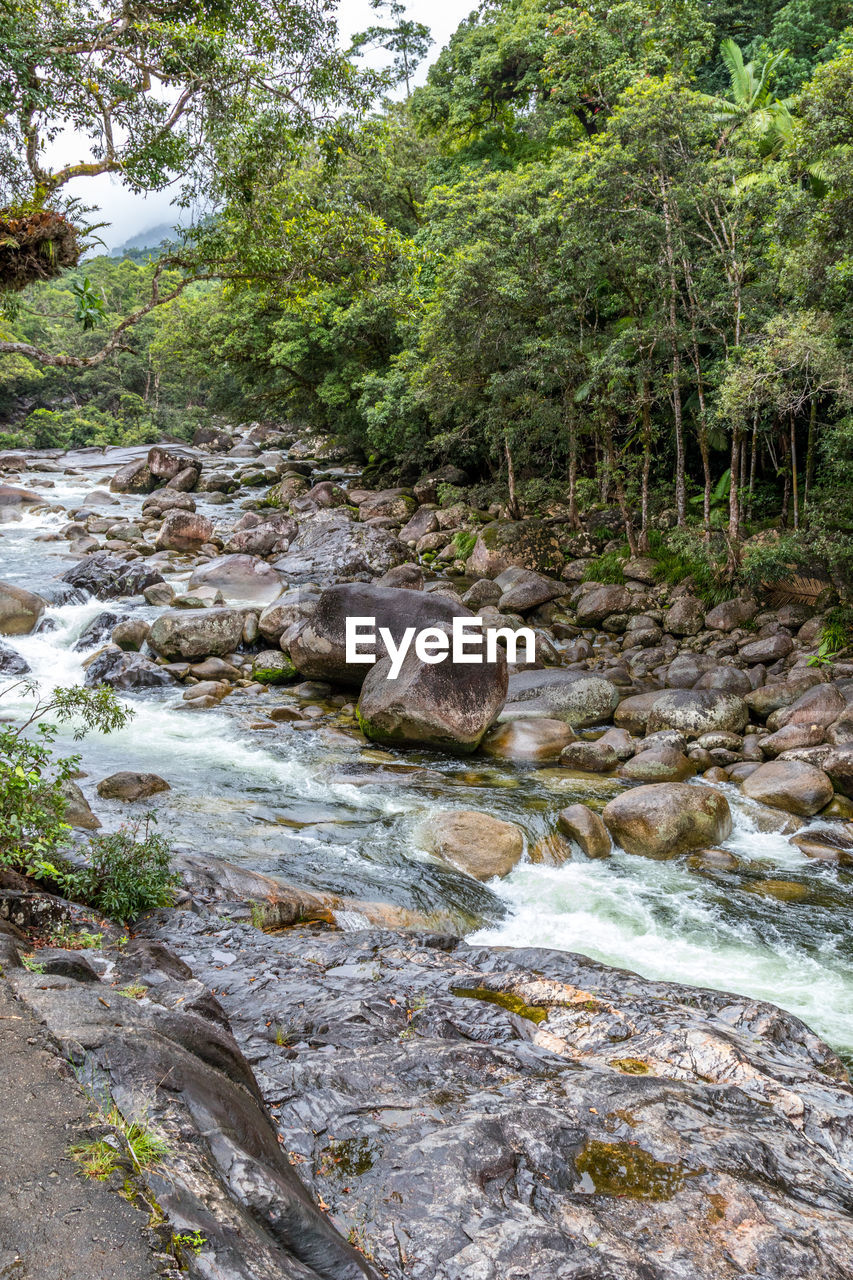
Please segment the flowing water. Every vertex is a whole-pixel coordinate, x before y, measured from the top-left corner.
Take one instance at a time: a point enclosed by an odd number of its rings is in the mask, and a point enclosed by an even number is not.
[[[294,883],[356,899],[380,901],[454,920],[478,943],[568,949],[652,977],[754,995],[796,1013],[845,1056],[853,1053],[853,987],[849,919],[853,893],[853,872],[809,860],[783,836],[759,831],[756,808],[734,788],[726,788],[736,824],[727,846],[740,860],[736,871],[695,871],[682,862],[657,862],[616,851],[608,861],[589,861],[579,853],[558,869],[525,860],[505,879],[483,887],[418,850],[417,827],[436,808],[480,809],[523,825],[530,845],[551,830],[558,809],[580,799],[600,809],[614,791],[613,781],[574,777],[562,771],[420,752],[376,752],[334,726],[332,705],[317,728],[252,729],[271,706],[298,698],[284,690],[233,693],[215,710],[189,711],[178,687],[128,696],[136,714],[125,729],[111,735],[59,740],[83,756],[81,785],[108,829],[127,817],[127,806],[95,797],[94,782],[119,769],[157,772],[173,789],[153,800],[161,828],[179,849],[215,855]],[[55,597],[58,577],[73,563],[64,540],[39,541],[57,530],[134,452],[85,450],[61,460],[72,474],[24,472],[18,482],[30,488],[46,482],[45,501],[65,510],[9,510],[0,530],[0,578]],[[38,634],[11,641],[26,658],[43,689],[80,682],[86,651],[78,638],[101,611],[154,617],[148,606],[91,600],[55,604]],[[238,503],[213,506],[196,494],[197,506],[225,530],[240,516]],[[138,515],[142,498],[124,495],[103,514]],[[0,710],[8,718],[28,705],[20,687],[4,696]],[[345,775],[355,764],[385,780],[352,786]],[[165,576],[178,588],[189,574],[188,566]],[[364,922],[357,911],[340,918],[343,927]],[[400,764],[422,766],[420,773],[393,772]]]

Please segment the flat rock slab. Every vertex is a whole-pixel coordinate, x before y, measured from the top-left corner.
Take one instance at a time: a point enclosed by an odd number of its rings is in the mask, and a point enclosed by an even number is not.
[[[853,1095],[838,1059],[796,1018],[762,1001],[648,980],[576,956],[539,949],[473,948],[442,935],[416,937],[388,932],[337,933],[303,929],[267,937],[246,926],[172,911],[149,919],[143,928],[179,954],[212,987],[272,1109],[282,1141],[305,1183],[355,1235],[384,1274],[397,1280],[467,1280],[474,1277],[533,1277],[543,1280],[735,1280],[747,1275],[777,1280],[853,1276]]]

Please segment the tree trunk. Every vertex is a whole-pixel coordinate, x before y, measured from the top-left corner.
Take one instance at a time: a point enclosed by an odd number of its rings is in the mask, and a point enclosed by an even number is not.
[[[513,461],[508,439],[505,435],[504,442],[504,447],[507,466],[508,492],[509,497],[508,508],[509,514],[511,519],[516,520],[520,518],[520,513],[517,500],[515,474]]]
[[[803,499],[803,510],[805,515],[807,511],[811,488],[813,483],[815,458],[816,419],[817,407],[816,400],[812,399],[810,410],[806,455],[805,480]]]
[[[608,421],[605,427],[605,439],[607,463],[611,473],[631,555],[635,557],[638,553],[637,540],[632,516],[625,492],[621,471],[616,459],[611,427]]]
[[[576,530],[581,527],[577,506],[577,496],[576,492],[577,480],[577,428],[574,415],[570,418],[569,435],[569,517],[570,527]]]
[[[638,545],[641,551],[648,552],[649,548],[649,486],[651,455],[652,432],[651,423],[651,399],[649,383],[646,378],[643,385],[643,458],[641,492],[641,531]]]
[[[729,559],[736,564],[739,559],[740,527],[740,477],[739,473],[741,436],[740,427],[735,425],[732,432],[730,471],[729,526],[728,534],[729,546]]]
[[[686,500],[685,459],[681,397],[680,390],[680,359],[676,349],[672,356],[673,402],[676,448],[676,465],[675,488],[677,525],[682,528],[686,523]]]
[[[749,492],[748,501],[747,518],[751,520],[753,503],[754,488],[756,473],[757,449],[758,427],[758,414],[756,410],[754,414],[751,444],[751,452],[749,482]]]
[[[791,464],[791,482],[793,502],[793,526],[795,530],[799,530],[799,503],[797,457],[795,421],[793,412],[790,416],[790,442]]]

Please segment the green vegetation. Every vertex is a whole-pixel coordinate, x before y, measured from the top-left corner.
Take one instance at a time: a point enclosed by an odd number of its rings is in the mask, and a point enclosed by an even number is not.
[[[182,9],[150,28],[135,14],[106,80],[127,76],[113,112],[121,143],[100,150],[95,166],[144,191],[178,176],[184,201],[203,194],[211,215],[152,254],[52,268],[24,289],[19,274],[7,285],[1,350],[7,439],[65,442],[148,439],[164,430],[185,435],[206,416],[286,418],[333,435],[369,459],[371,479],[411,479],[439,463],[454,462],[503,515],[556,514],[573,532],[592,514],[634,554],[653,554],[668,581],[684,563],[707,602],[743,567],[742,583],[765,582],[774,555],[782,582],[793,573],[830,582],[845,601],[853,583],[853,523],[846,498],[853,476],[853,382],[851,376],[853,221],[853,32],[846,9],[796,0],[753,8],[693,0],[547,5],[541,0],[497,0],[464,19],[418,89],[410,77],[429,37],[396,0],[380,0],[377,23],[356,38],[348,56],[383,48],[391,65],[380,78],[337,53],[326,16],[253,4],[236,13],[204,11],[188,60],[169,61],[191,21]],[[29,147],[64,110],[91,140],[104,129],[91,84],[62,60],[70,30],[84,47],[104,15],[85,0],[73,14],[25,0],[20,31],[7,36],[5,110],[10,123],[0,154],[8,210],[37,205],[86,226],[61,195],[80,166],[42,172]],[[165,106],[125,65],[141,41],[175,93],[188,92],[187,117],[167,123]],[[32,121],[23,109],[27,73],[62,63],[62,73]],[[311,50],[300,106],[272,90],[266,49],[275,47],[279,89]],[[237,58],[256,92],[238,96],[227,74]],[[406,84],[405,101],[379,100],[379,88]],[[618,581],[615,557],[599,568]]]
[[[149,815],[144,821],[132,827],[122,827],[116,832],[96,836],[90,841],[88,865],[78,870],[60,869],[59,876],[64,891],[75,899],[85,902],[116,921],[126,922],[134,919],[144,912],[171,904],[177,877],[170,865],[171,846],[165,839],[149,829],[154,815]]]
[[[169,1152],[169,1146],[145,1120],[129,1121],[114,1107],[100,1118],[112,1131],[109,1135],[83,1143],[74,1144],[69,1147],[68,1153],[78,1166],[84,1176],[104,1181],[118,1167],[124,1157],[129,1157],[138,1172],[156,1167]]]

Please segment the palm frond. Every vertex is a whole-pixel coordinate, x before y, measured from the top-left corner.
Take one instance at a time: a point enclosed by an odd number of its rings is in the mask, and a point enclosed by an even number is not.
[[[830,584],[827,580],[815,577],[809,577],[795,574],[783,582],[769,583],[762,583],[762,588],[766,592],[768,603],[776,607],[791,604],[815,605],[822,594]]]

